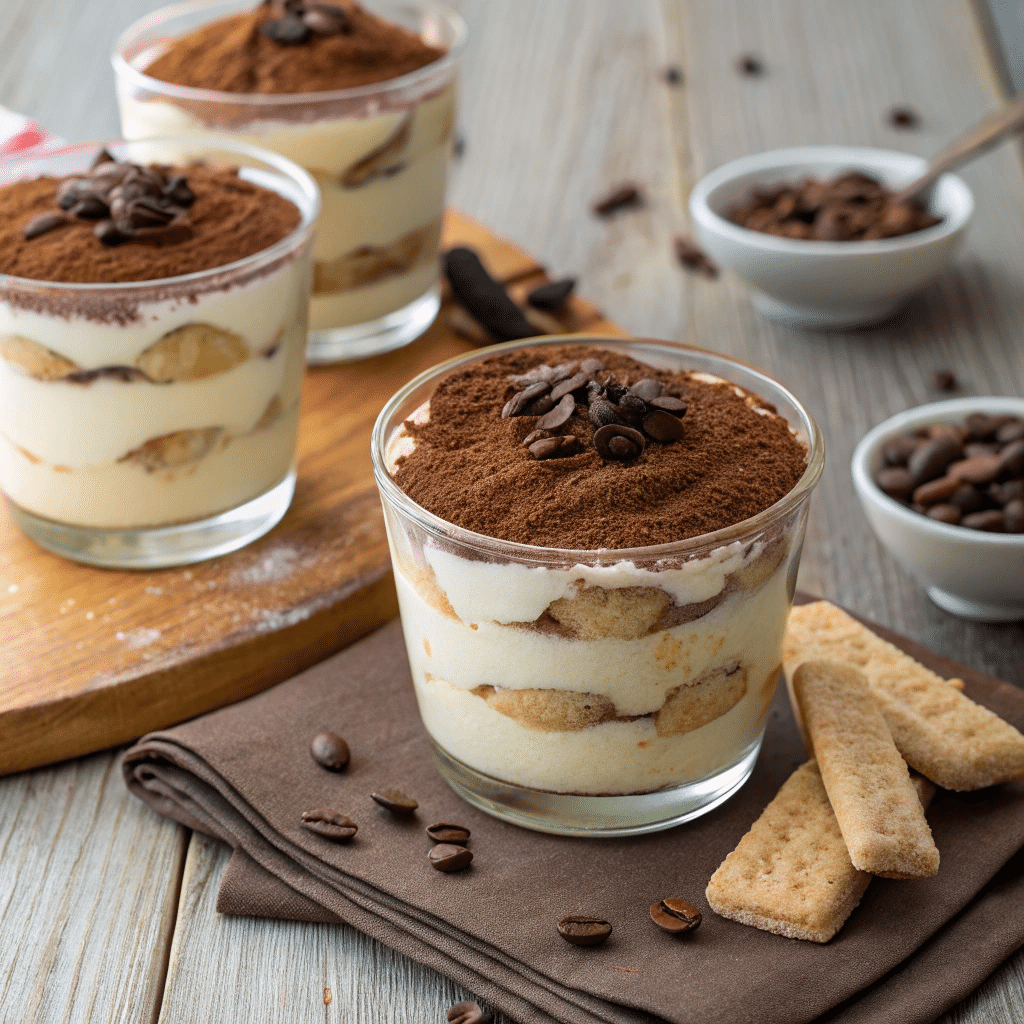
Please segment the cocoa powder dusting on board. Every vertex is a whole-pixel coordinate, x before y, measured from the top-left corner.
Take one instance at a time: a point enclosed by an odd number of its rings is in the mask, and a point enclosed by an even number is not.
[[[260,28],[280,15],[274,4],[263,4],[249,12],[218,20],[175,40],[165,52],[145,68],[145,75],[177,85],[235,93],[281,94],[317,92],[356,87],[385,81],[414,71],[442,57],[445,51],[428,44],[414,33],[374,15],[354,2],[335,3],[348,17],[348,30],[329,35],[311,34],[305,42],[289,45],[268,37]]]
[[[705,382],[687,374],[658,370],[609,350],[579,346],[519,349],[460,369],[439,382],[430,400],[430,419],[424,424],[405,423],[417,443],[412,453],[398,460],[394,481],[418,504],[451,523],[491,537],[521,543],[573,549],[625,548],[680,541],[737,523],[769,507],[793,489],[807,467],[807,452],[782,418],[756,411],[729,384]],[[500,417],[503,406],[520,389],[507,377],[524,373],[543,363],[552,365],[595,358],[622,384],[652,377],[666,385],[666,393],[687,401],[684,437],[667,444],[649,443],[635,462],[605,462],[593,447],[594,426],[584,417],[573,417],[570,430],[580,441],[580,453],[556,459],[536,460],[521,443],[536,427],[538,416]]]
[[[46,176],[0,188],[0,273],[40,281],[75,283],[108,283],[156,280],[216,268],[263,251],[291,233],[299,224],[302,215],[294,204],[277,193],[241,179],[233,169],[192,164],[181,169],[196,197],[188,213],[193,235],[188,240],[168,243],[131,241],[115,247],[105,245],[94,235],[94,221],[69,218],[68,222],[33,238],[24,238],[23,227],[36,216],[58,210],[55,197],[61,179]]]

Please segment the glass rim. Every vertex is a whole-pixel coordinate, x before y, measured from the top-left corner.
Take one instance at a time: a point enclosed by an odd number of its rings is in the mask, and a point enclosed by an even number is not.
[[[128,145],[156,145],[172,143],[186,146],[230,151],[254,158],[271,167],[298,185],[305,201],[305,207],[297,203],[301,217],[299,224],[287,235],[265,249],[225,264],[177,276],[122,282],[70,282],[39,280],[0,273],[0,289],[24,290],[57,289],[88,293],[118,290],[136,292],[185,286],[227,273],[233,273],[264,262],[272,263],[302,245],[315,226],[321,207],[320,192],[311,175],[293,161],[272,151],[212,134],[191,136],[164,136],[132,140],[119,138],[72,144],[36,155],[23,155],[0,162],[0,169],[5,171],[26,168],[65,156]]]
[[[789,389],[752,364],[699,347],[661,339],[583,334],[541,336],[494,345],[452,357],[416,375],[387,402],[376,420],[371,437],[371,455],[375,479],[382,496],[433,536],[474,548],[502,554],[524,562],[560,560],[581,563],[659,560],[725,546],[766,529],[792,513],[810,494],[822,474],[825,454],[824,440],[816,421]],[[642,547],[581,549],[549,547],[499,539],[458,526],[420,506],[395,483],[387,469],[385,455],[390,432],[386,423],[417,388],[465,364],[518,348],[552,345],[596,345],[621,350],[632,344],[648,345],[739,367],[788,399],[797,411],[807,435],[808,457],[806,469],[794,487],[774,504],[751,517],[721,529],[680,540]]]
[[[133,40],[143,32],[178,14],[202,10],[224,4],[227,0],[181,0],[156,10],[132,23],[117,39],[110,57],[115,75],[151,92],[159,92],[177,99],[227,105],[278,108],[304,104],[315,105],[370,98],[376,95],[400,92],[454,66],[465,48],[468,37],[468,26],[460,14],[449,6],[436,0],[412,0],[405,4],[390,0],[390,7],[403,6],[431,11],[446,19],[453,32],[454,39],[443,56],[420,68],[400,76],[367,85],[316,92],[296,93],[239,93],[179,85],[151,77],[132,65],[123,54]]]

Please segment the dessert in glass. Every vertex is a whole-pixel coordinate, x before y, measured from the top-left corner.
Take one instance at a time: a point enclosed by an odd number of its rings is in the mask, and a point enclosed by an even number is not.
[[[439,238],[454,125],[456,72],[467,34],[461,17],[432,0],[372,4],[372,11],[350,0],[334,4],[276,0],[256,6],[254,0],[188,0],[162,9],[140,20],[122,35],[113,57],[123,132],[127,138],[214,133],[267,147],[299,163],[319,182],[323,203],[317,237],[310,316],[309,363],[324,363],[363,358],[408,344],[428,328],[439,310]]]
[[[292,501],[314,227],[320,203],[315,183],[299,166],[271,152],[218,143],[216,159],[195,139],[159,140],[160,164],[152,164],[149,144],[118,142],[74,146],[42,157],[6,163],[0,169],[0,486],[21,529],[42,546],[72,559],[108,567],[151,568],[199,561],[240,547],[272,529]]]
[[[590,836],[634,834],[666,828],[707,812],[738,789],[753,770],[780,670],[783,629],[791,605],[810,495],[823,467],[823,444],[812,417],[785,388],[751,367],[698,349],[651,341],[568,336],[509,343],[456,358],[424,373],[395,395],[377,420],[371,448],[388,530],[406,644],[419,706],[442,775],[466,800],[499,817],[537,830]]]

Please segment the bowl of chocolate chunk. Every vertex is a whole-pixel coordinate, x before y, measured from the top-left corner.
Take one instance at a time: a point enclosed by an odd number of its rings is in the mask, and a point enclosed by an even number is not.
[[[716,264],[730,268],[752,288],[755,307],[765,316],[805,330],[839,330],[883,322],[950,263],[962,240],[975,205],[969,187],[956,175],[944,173],[920,201],[893,202],[894,192],[919,176],[927,168],[925,159],[905,153],[866,148],[834,146],[810,146],[772,151],[736,159],[705,176],[692,191],[688,205],[699,242]]]
[[[906,570],[926,587],[929,597],[944,610],[976,621],[1010,621],[1024,619],[1024,399],[1008,397],[959,398],[925,405],[894,416],[871,430],[858,444],[852,460],[853,482],[868,519],[880,541]]]

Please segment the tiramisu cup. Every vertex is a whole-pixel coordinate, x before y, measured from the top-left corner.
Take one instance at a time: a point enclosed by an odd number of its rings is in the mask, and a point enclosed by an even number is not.
[[[780,669],[783,630],[792,599],[810,495],[823,467],[823,446],[816,424],[784,387],[750,367],[710,353],[667,343],[564,337],[511,343],[454,359],[418,377],[392,399],[374,427],[373,460],[385,513],[408,653],[421,713],[444,777],[466,800],[499,817],[538,830],[583,835],[634,834],[666,828],[707,812],[737,790],[752,772]]]
[[[193,562],[235,549],[266,533],[284,514],[293,496],[297,426],[303,373],[313,232],[319,205],[316,184],[300,167],[270,152],[218,143],[216,163],[196,140],[160,140],[159,150],[172,164],[152,166],[145,143],[88,144],[0,167],[0,485],[18,525],[39,544],[71,559],[109,567],[148,568]]]
[[[439,308],[439,241],[448,163],[454,131],[456,71],[467,33],[461,17],[432,0],[404,3],[302,3],[286,0],[257,5],[254,0],[191,0],[159,10],[136,23],[119,39],[113,59],[123,132],[127,138],[216,133],[269,148],[298,162],[318,181],[324,201],[317,236],[310,317],[309,362],[322,363],[363,358],[410,343],[430,326]]]

